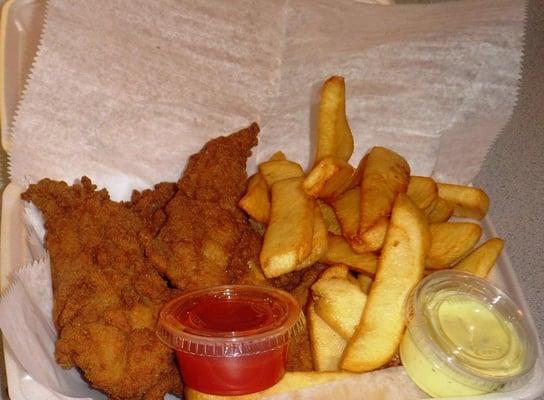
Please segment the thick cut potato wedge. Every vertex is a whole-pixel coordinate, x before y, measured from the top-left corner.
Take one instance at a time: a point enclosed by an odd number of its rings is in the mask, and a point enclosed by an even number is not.
[[[321,200],[317,200],[317,203],[320,208],[326,226],[328,231],[329,232],[336,235],[342,235],[341,227],[337,217],[333,209],[330,205],[326,203]]]
[[[287,160],[286,156],[285,155],[282,151],[278,151],[276,152],[270,156],[269,161],[282,161]]]
[[[260,172],[255,174],[249,178],[248,184],[248,188],[246,192],[239,202],[239,207],[245,211],[250,217],[259,222],[267,224],[270,217],[270,198],[267,184]]]
[[[444,223],[430,224],[429,227],[431,235],[431,245],[426,260],[426,267],[430,269],[441,269],[451,267],[453,263],[469,253],[479,240],[482,233],[482,229],[478,224],[466,222],[446,222]]]
[[[352,240],[350,244],[354,251],[358,253],[364,253],[369,252],[378,251],[382,248],[387,230],[389,222],[389,218],[384,217],[376,222],[376,224],[371,227],[357,238]]]
[[[270,221],[265,234],[260,256],[261,266],[266,277],[271,278],[296,270],[297,266],[309,255],[312,249],[314,222],[314,210],[315,202],[302,189],[302,178],[291,178],[278,181],[271,186],[271,206]]]
[[[328,234],[326,226],[320,210],[319,206],[315,205],[314,208],[314,224],[312,242],[312,249],[309,255],[297,266],[297,270],[303,269],[312,265],[319,261],[322,256],[327,252],[328,244]]]
[[[333,76],[325,81],[322,88],[319,108],[318,125],[316,164],[324,158],[328,156],[335,156],[347,162],[353,153],[354,143],[352,133],[347,120],[345,108],[345,83],[343,77]]]
[[[304,176],[304,172],[301,166],[294,162],[286,160],[274,160],[272,161],[267,161],[262,163],[258,165],[259,170],[266,182],[269,188],[276,182],[285,179]]]
[[[310,340],[315,371],[338,371],[341,356],[347,344],[347,340],[342,337],[332,328],[318,315],[312,302],[308,307],[307,315]]]
[[[427,222],[421,210],[411,201],[407,195],[400,193],[394,203],[389,226],[374,282],[371,287],[361,321],[349,342],[341,362],[341,368],[350,371],[359,372],[375,370],[386,364],[396,354],[405,326],[405,302],[410,292],[423,276],[425,257],[430,245],[430,235]]]
[[[342,237],[329,234],[328,239],[328,248],[326,253],[321,257],[320,262],[327,265],[342,264],[346,265],[351,269],[358,272],[362,272],[373,275],[376,271],[378,260],[377,256],[373,253],[367,253],[361,254],[354,252],[347,241]]]
[[[343,235],[349,242],[354,241],[357,239],[359,223],[360,191],[358,187],[345,192],[337,198],[330,202],[331,205],[341,225]]]
[[[496,238],[492,238],[474,250],[455,265],[453,269],[456,270],[471,273],[480,277],[485,278],[488,274],[494,265],[503,248],[504,244],[503,240]]]
[[[355,374],[344,372],[326,372],[312,371],[310,372],[286,372],[282,379],[275,385],[263,391],[244,395],[232,396],[225,396],[206,394],[187,387],[185,387],[184,396],[185,400],[259,400],[274,395],[291,392],[298,390],[332,381],[344,379],[355,376]]]
[[[381,147],[374,147],[365,156],[362,162],[363,166],[363,174],[360,189],[360,212],[359,235],[362,236],[366,231],[385,218],[389,217],[394,202],[398,193],[405,193],[408,186],[410,175],[410,168],[406,160],[396,153],[388,149]]]
[[[355,176],[356,171],[351,165],[339,158],[331,156],[329,156],[320,160],[313,168],[306,177],[303,184],[303,188],[310,196],[318,198],[331,199],[336,198],[350,187]]]
[[[448,221],[453,214],[453,207],[445,200],[437,196],[433,201],[424,211],[426,217],[429,223],[439,223]]]
[[[357,276],[357,280],[359,284],[360,289],[365,293],[368,294],[370,290],[372,283],[373,283],[373,279],[367,275],[364,274],[360,274]]]
[[[325,279],[323,280],[335,278],[348,279],[351,274],[348,266],[343,264],[336,264],[331,266],[326,269],[319,275],[319,279]]]
[[[489,198],[485,192],[482,189],[466,186],[450,184],[438,183],[438,195],[449,203],[453,208],[453,214],[454,216],[478,219],[484,218],[487,213],[489,205]]]
[[[366,301],[367,296],[361,290],[357,283],[347,279],[339,278],[321,279],[316,281],[312,286],[311,292],[314,306],[317,313],[326,323],[345,339],[349,340],[359,323]]]
[[[438,191],[437,186],[435,182],[432,178],[427,177],[415,176],[411,176],[409,182],[407,190],[408,195],[417,206],[421,209],[425,209],[431,205],[434,200],[438,197]]]

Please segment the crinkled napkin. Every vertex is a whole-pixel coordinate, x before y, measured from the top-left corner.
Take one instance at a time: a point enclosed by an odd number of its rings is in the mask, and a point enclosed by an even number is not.
[[[344,75],[347,87],[347,114],[357,144],[352,161],[356,164],[367,149],[375,145],[387,146],[407,157],[414,175],[431,175],[442,181],[469,183],[478,170],[490,146],[507,121],[515,104],[522,52],[525,1],[512,0],[481,0],[448,2],[431,5],[379,6],[344,0],[255,1],[245,0],[222,2],[171,0],[150,1],[140,0],[50,0],[40,49],[12,128],[13,147],[10,156],[10,178],[20,184],[46,177],[72,182],[84,174],[110,191],[113,199],[125,199],[134,188],[141,189],[163,180],[176,181],[189,155],[197,151],[210,138],[237,130],[255,120],[261,124],[260,141],[248,168],[279,149],[308,168],[315,148],[315,124],[320,85],[330,75]],[[33,292],[50,295],[50,284],[40,274],[48,269],[41,263],[27,266],[14,276],[15,283],[0,302],[1,328],[14,354],[35,380],[64,394],[90,396],[71,372],[59,370],[52,357],[55,335],[46,302],[34,298]],[[35,330],[43,335],[20,335]],[[2,266],[13,272],[20,266]]]

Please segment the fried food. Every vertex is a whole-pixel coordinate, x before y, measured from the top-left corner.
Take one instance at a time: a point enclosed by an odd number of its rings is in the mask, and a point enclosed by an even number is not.
[[[429,228],[431,236],[431,243],[426,260],[426,267],[430,269],[442,269],[451,267],[452,264],[468,254],[480,239],[482,232],[481,227],[477,224],[469,222],[446,222],[444,223],[430,224]]]
[[[347,162],[353,153],[354,145],[353,136],[347,120],[345,105],[345,82],[343,77],[337,76],[332,76],[323,83],[321,94],[318,121],[316,164],[325,157],[330,156],[335,156]]]
[[[483,278],[487,276],[494,265],[504,246],[504,241],[499,238],[492,238],[481,245],[456,264],[453,269],[466,272],[471,273]]]
[[[83,177],[80,183],[70,187],[65,183],[45,179],[29,187],[21,198],[32,202],[43,212],[47,233],[45,239],[51,260],[54,299],[53,318],[58,334],[55,353],[57,362],[64,368],[79,367],[90,384],[116,399],[162,399],[166,393],[182,394],[182,385],[174,360],[173,352],[159,341],[154,331],[159,309],[178,292],[168,287],[146,258],[139,238],[152,235],[162,218],[160,210],[173,194],[174,188],[168,185],[157,186],[156,191],[140,194],[133,204],[111,202],[105,190],[98,191],[88,178]]]
[[[257,142],[258,126],[254,124],[249,127],[226,137],[219,137],[208,142],[201,151],[190,158],[185,172],[177,184],[178,191],[165,207],[166,222],[154,237],[146,243],[146,253],[157,270],[179,289],[188,290],[223,284],[229,284],[251,280],[252,273],[248,262],[258,260],[240,259],[241,247],[248,246],[247,253],[256,253],[251,251],[260,246],[260,241],[251,238],[251,228],[245,215],[237,206],[246,189],[246,161]],[[232,260],[236,260],[236,268],[231,268]]]
[[[478,219],[484,218],[487,213],[489,206],[489,198],[485,192],[478,188],[467,186],[442,183],[437,183],[438,195],[449,203],[453,210],[453,214],[454,216]]]
[[[271,188],[271,212],[270,221],[264,237],[263,247],[260,256],[261,265],[265,275],[270,278],[294,271],[310,254],[312,248],[315,210],[314,201],[302,189],[302,178],[294,177],[275,182]]]
[[[425,256],[430,245],[430,235],[427,223],[421,210],[411,201],[407,195],[400,193],[394,203],[389,226],[375,278],[370,290],[361,320],[344,353],[341,364],[341,368],[355,372],[370,371],[381,367],[388,363],[394,356],[400,343],[405,325],[405,302],[413,287],[421,280],[424,269]]]

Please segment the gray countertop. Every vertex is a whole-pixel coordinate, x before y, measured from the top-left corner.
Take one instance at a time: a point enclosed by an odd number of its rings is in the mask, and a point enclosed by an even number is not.
[[[544,226],[544,49],[544,0],[529,0],[525,53],[519,99],[511,119],[489,153],[481,171],[475,180],[475,184],[485,189],[492,200],[490,216],[500,236],[506,239],[506,248],[515,269],[539,332],[541,343],[544,339],[544,261],[539,257],[543,254]],[[0,398],[8,399],[3,364],[3,358],[0,345]],[[1,174],[0,183],[5,180],[5,155],[1,154],[0,159]],[[401,2],[415,2],[407,0]]]

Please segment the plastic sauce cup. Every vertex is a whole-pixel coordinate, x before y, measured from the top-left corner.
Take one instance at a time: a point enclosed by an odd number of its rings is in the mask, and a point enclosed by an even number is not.
[[[217,395],[239,395],[261,391],[277,383],[284,376],[290,337],[304,325],[304,318],[301,308],[295,298],[285,291],[269,287],[238,285],[213,287],[184,294],[165,305],[159,316],[158,335],[166,344],[175,350],[179,368],[184,381],[188,387],[205,393]]]
[[[400,346],[401,360],[408,374],[420,388],[433,397],[447,397],[476,396],[496,390],[506,385],[515,386],[531,369],[535,363],[537,350],[536,338],[522,312],[506,294],[486,280],[467,273],[456,271],[440,271],[432,274],[420,282],[413,291],[407,302],[407,328]]]

